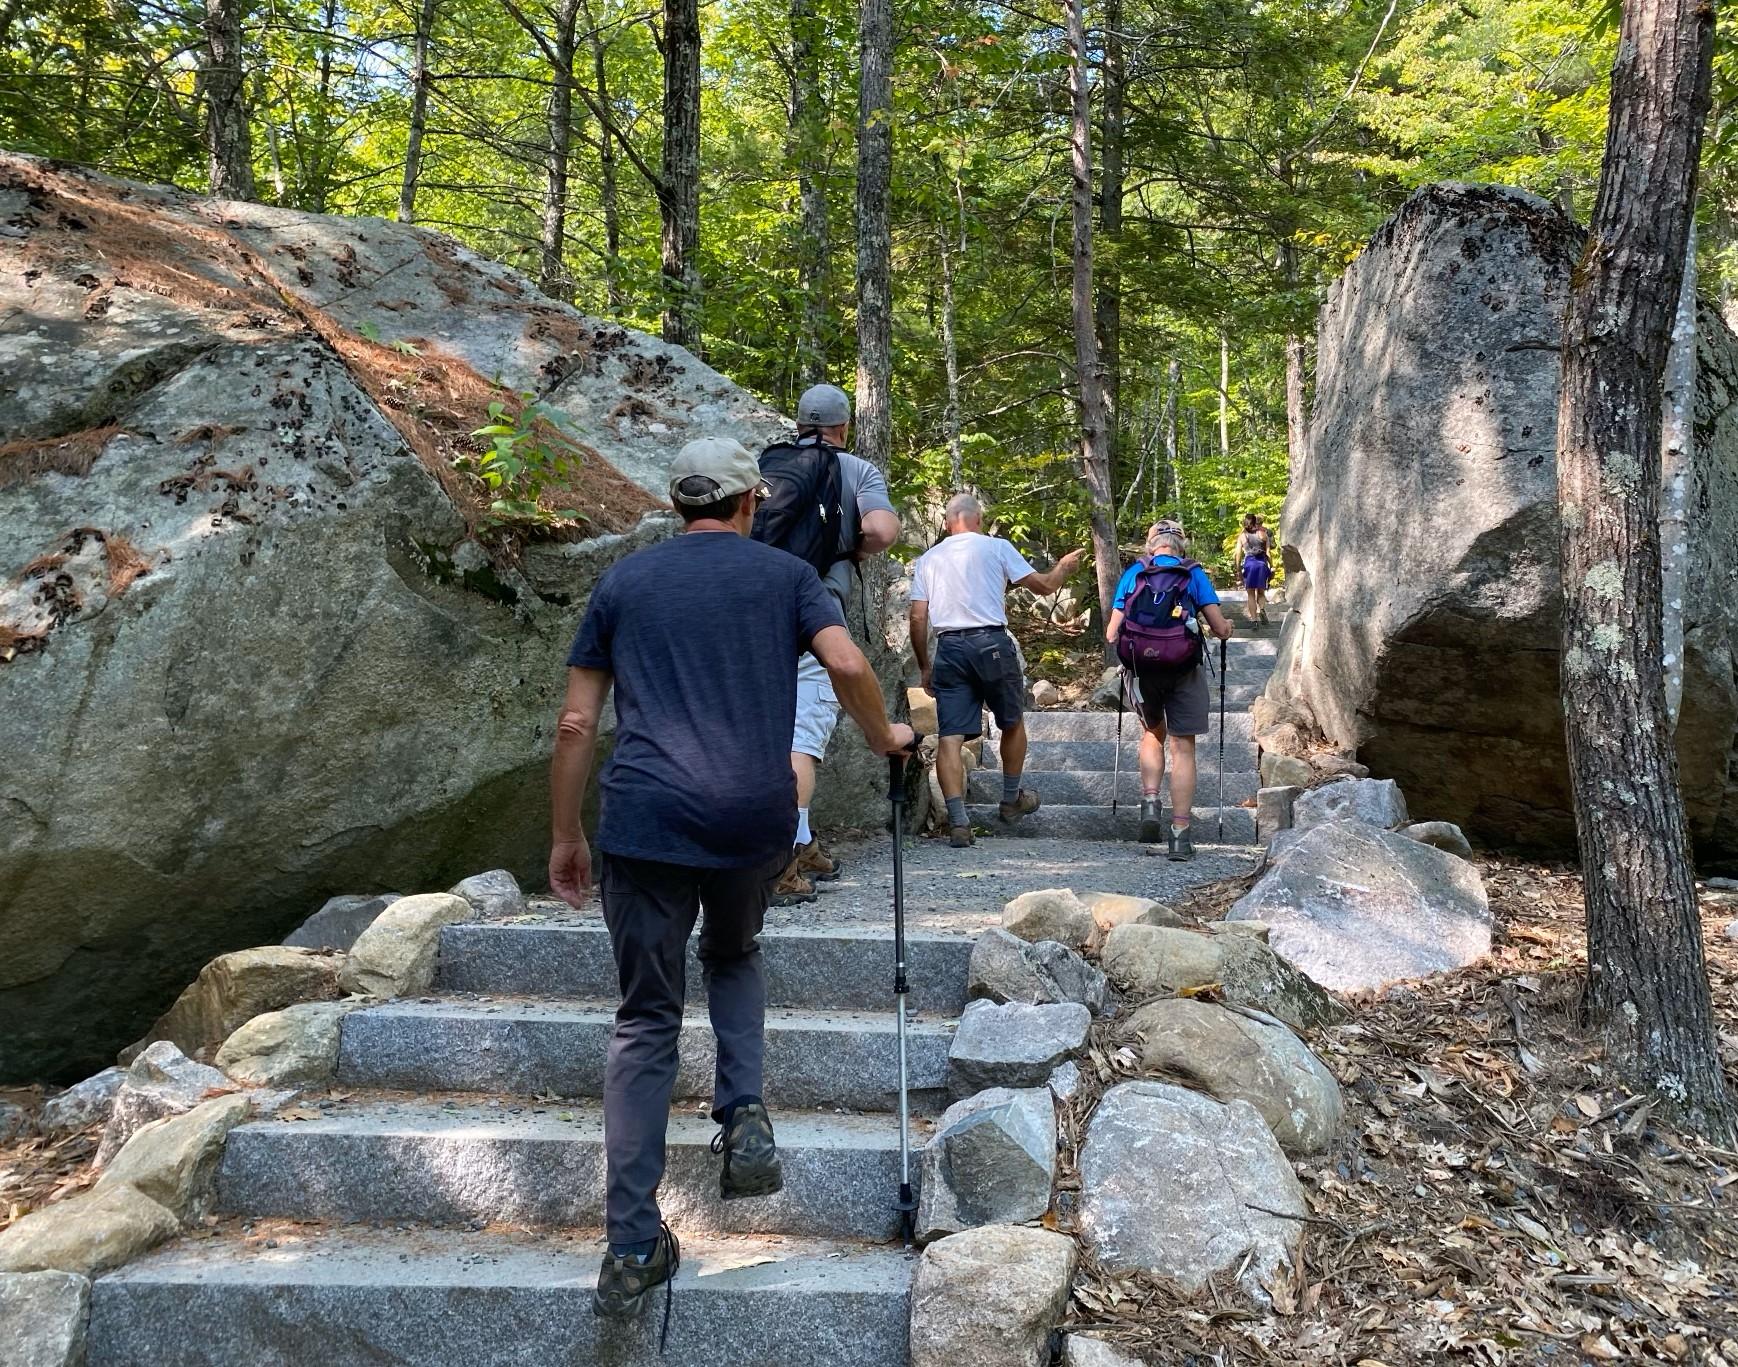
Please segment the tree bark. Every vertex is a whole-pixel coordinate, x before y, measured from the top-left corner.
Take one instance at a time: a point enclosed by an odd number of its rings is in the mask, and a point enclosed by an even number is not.
[[[697,0],[664,0],[663,121],[663,158],[659,199],[662,224],[662,269],[666,301],[662,316],[663,339],[698,352],[701,345],[701,283],[698,270],[701,40]]]
[[[620,215],[616,156],[606,60],[608,47],[587,3],[585,10],[594,65],[594,78],[597,104],[606,116],[599,119],[599,191],[605,234],[604,279],[607,305],[611,313],[619,313],[624,305],[620,277]]]
[[[1697,353],[1697,295],[1696,228],[1692,218],[1685,249],[1684,266],[1663,383],[1660,538],[1662,559],[1662,632],[1667,716],[1674,736],[1680,713],[1684,685],[1685,605],[1688,571],[1688,505],[1692,465]]]
[[[1169,475],[1173,501],[1177,504],[1180,512],[1181,498],[1177,419],[1177,402],[1180,383],[1180,361],[1173,356],[1167,364],[1163,420],[1164,458]],[[1155,488],[1155,518],[1159,490]]]
[[[540,240],[539,290],[547,296],[570,304],[574,297],[574,283],[565,261],[565,232],[573,117],[575,38],[580,0],[560,0],[549,45],[551,84],[547,114],[547,138],[545,154],[545,177]]]
[[[893,37],[891,0],[860,0],[860,59],[856,215],[856,279],[858,360],[856,386],[856,452],[885,471],[891,458],[891,184],[893,137],[892,75]]]
[[[1221,464],[1228,465],[1230,454],[1229,425],[1229,350],[1228,337],[1222,328],[1220,333],[1219,430],[1219,448]]]
[[[825,378],[829,356],[827,286],[829,247],[829,218],[823,174],[825,132],[821,94],[821,61],[815,0],[789,0],[792,52],[790,112],[792,159],[797,169],[799,196],[798,254],[798,288],[801,299],[795,362],[800,384],[805,385]]]
[[[954,258],[945,230],[940,236],[940,251],[943,287],[941,324],[946,390],[944,422],[950,465],[950,491],[957,492],[963,491],[963,461],[958,357],[955,324]]]
[[[205,37],[202,83],[206,99],[205,140],[207,152],[210,193],[215,197],[248,200],[256,198],[251,156],[249,112],[246,99],[242,27],[245,0],[207,0],[203,29]]]
[[[1102,102],[1099,197],[1099,228],[1108,251],[1096,262],[1097,278],[1096,324],[1104,383],[1106,460],[1113,475],[1119,464],[1122,425],[1121,370],[1122,282],[1118,248],[1122,235],[1123,219],[1126,74],[1122,28],[1122,0],[1105,0],[1103,49],[1100,86]]]
[[[438,0],[421,0],[417,13],[413,44],[412,93],[404,170],[397,211],[397,220],[406,223],[414,222],[415,202],[421,170],[422,148],[426,129],[428,100],[432,82],[429,63],[429,50],[438,8]]]
[[[1590,968],[1583,1009],[1599,1029],[1615,1074],[1661,1098],[1681,1122],[1725,1142],[1734,1136],[1734,1114],[1721,1071],[1662,668],[1660,522],[1662,379],[1682,277],[1711,77],[1713,7],[1702,0],[1628,0],[1613,73],[1605,155],[1588,245],[1577,271],[1565,319],[1557,452],[1563,577],[1562,698],[1584,878]]]
[[[1115,537],[1115,511],[1107,446],[1107,420],[1094,308],[1093,237],[1093,188],[1087,40],[1083,0],[1067,0],[1068,39],[1070,51],[1072,222],[1072,318],[1076,347],[1076,368],[1081,424],[1080,451],[1082,479],[1086,486],[1100,619],[1108,619],[1121,565]]]
[[[1285,340],[1285,384],[1288,466],[1291,476],[1296,479],[1303,471],[1308,452],[1309,416],[1306,394],[1306,344],[1302,335],[1293,329],[1288,331]],[[1295,244],[1288,239],[1281,244],[1280,252],[1282,271],[1288,290],[1295,289],[1299,278],[1299,263]]]

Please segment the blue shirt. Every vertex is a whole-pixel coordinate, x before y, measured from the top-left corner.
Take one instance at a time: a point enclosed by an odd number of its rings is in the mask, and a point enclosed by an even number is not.
[[[1220,600],[1204,569],[1197,564],[1191,572],[1188,596],[1198,609],[1219,604]],[[1117,610],[1123,609],[1128,597],[1134,590],[1137,573],[1150,562],[1144,559],[1134,563],[1125,570],[1117,586],[1112,606]],[[1150,563],[1161,566],[1182,564],[1179,558],[1167,555],[1151,557]]]
[[[792,847],[796,828],[795,787],[790,761],[799,656],[826,626],[843,626],[842,614],[812,567],[793,555],[729,532],[686,533],[631,554],[609,568],[596,587],[568,658],[569,665],[613,674],[617,720],[614,748],[600,778],[602,809],[595,845],[610,854],[704,868],[745,868],[769,863]]]

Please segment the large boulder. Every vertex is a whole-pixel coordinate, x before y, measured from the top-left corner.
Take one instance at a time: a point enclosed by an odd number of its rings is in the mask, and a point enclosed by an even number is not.
[[[1343,1102],[1337,1079],[1282,1021],[1261,1012],[1184,998],[1155,1001],[1135,1013],[1125,1027],[1125,1036],[1139,1040],[1142,1069],[1164,1080],[1175,1080],[1222,1101],[1241,1100],[1253,1105],[1287,1153],[1304,1154],[1323,1151],[1332,1143],[1343,1117]]]
[[[1331,821],[1354,819],[1386,830],[1406,824],[1409,819],[1405,800],[1398,784],[1391,780],[1375,779],[1355,779],[1347,781],[1331,783],[1300,795],[1293,804],[1292,827],[1303,831]]]
[[[1246,920],[1267,924],[1272,948],[1316,981],[1333,990],[1375,989],[1395,980],[1417,978],[1466,966],[1490,953],[1492,917],[1480,873],[1469,861],[1398,832],[1384,831],[1359,822],[1341,820],[1303,832],[1274,861],[1256,885],[1227,912],[1227,924]]]
[[[1041,1218],[1050,1205],[1057,1158],[1057,1127],[1051,1089],[1045,1088],[989,1088],[955,1104],[946,1111],[923,1153],[917,1226],[919,1241],[926,1242],[979,1225],[1023,1223]]]
[[[165,1039],[188,1055],[219,1044],[252,1017],[299,1002],[336,998],[341,959],[332,954],[298,947],[274,945],[231,952],[212,960],[138,1043],[121,1053],[121,1063],[130,1063],[147,1045]]]
[[[1569,849],[1575,836],[1559,699],[1559,534],[1555,458],[1562,316],[1585,233],[1547,200],[1501,187],[1446,184],[1421,188],[1378,232],[1330,292],[1320,318],[1316,396],[1307,458],[1293,465],[1284,515],[1293,590],[1269,695],[1301,705],[1335,749],[1350,750],[1377,775],[1398,780],[1414,808],[1457,824],[1479,844]],[[1677,734],[1682,786],[1693,832],[1704,854],[1738,857],[1738,691],[1733,668],[1734,613],[1729,570],[1738,560],[1738,343],[1711,306],[1701,308],[1685,626],[1685,700]]]
[[[179,1233],[180,1225],[173,1213],[129,1184],[122,1183],[82,1192],[34,1211],[0,1232],[0,1272],[61,1271],[91,1277],[120,1266]]]
[[[1077,1259],[1075,1243],[1065,1235],[1026,1226],[992,1225],[957,1233],[927,1246],[919,1263],[911,1294],[910,1367],[1042,1367],[1050,1361],[1051,1335],[1066,1309]]]
[[[1032,1004],[1071,1002],[1083,1003],[1095,1016],[1104,1010],[1108,996],[1105,975],[1070,948],[1051,940],[1030,943],[996,926],[980,934],[969,959],[968,997],[997,1003],[1016,1002]]]
[[[1255,1109],[1242,1100],[1224,1104],[1181,1087],[1155,1082],[1128,1082],[1107,1090],[1094,1113],[1080,1157],[1081,1194],[1080,1227],[1084,1242],[1102,1267],[1112,1271],[1143,1271],[1172,1279],[1188,1290],[1198,1289],[1214,1273],[1239,1267],[1243,1289],[1259,1298],[1268,1279],[1295,1258],[1310,1208],[1286,1156]]]
[[[1085,948],[1095,935],[1096,922],[1088,905],[1070,889],[1042,889],[1021,894],[1004,905],[1002,927],[1012,934],[1031,942],[1054,941],[1077,950]]]
[[[950,1047],[948,1074],[951,1095],[963,1098],[990,1087],[1030,1088],[1046,1086],[1054,1070],[1084,1050],[1092,1016],[1085,1006],[1075,1003],[1033,1005],[1017,1003],[997,1005],[980,999],[967,1005]]]
[[[90,1283],[84,1275],[55,1271],[0,1273],[0,1343],[6,1343],[8,1367],[84,1367]]]
[[[671,452],[696,434],[731,435],[754,447],[790,430],[783,418],[684,351],[554,303],[523,278],[421,227],[194,197],[18,156],[0,158],[0,314],[31,320],[0,333],[0,1078],[87,1075],[142,1032],[214,954],[280,939],[326,897],[356,887],[442,887],[496,865],[540,882],[548,851],[547,769],[564,652],[597,577],[622,555],[673,530],[661,493]],[[579,469],[553,497],[587,518],[579,533],[512,544],[482,527],[482,500],[451,466],[492,402],[536,391],[579,447]],[[885,765],[841,726],[816,805],[816,821],[868,823],[885,812]],[[901,641],[876,630],[872,662],[889,681]],[[878,605],[888,572],[869,566]]]
[[[1221,930],[1206,932],[1134,924],[1117,927],[1106,937],[1101,960],[1108,978],[1128,996],[1140,1000],[1214,986],[1227,1001],[1266,1012],[1303,1031],[1337,1021],[1342,1011],[1322,987],[1257,936]]]

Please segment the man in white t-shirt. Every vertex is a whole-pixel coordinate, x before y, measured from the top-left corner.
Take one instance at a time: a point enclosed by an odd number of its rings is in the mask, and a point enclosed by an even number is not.
[[[1012,583],[1044,596],[1055,593],[1080,565],[1083,551],[1071,551],[1045,573],[1038,573],[1009,541],[981,534],[982,506],[969,494],[956,494],[945,507],[946,537],[916,561],[911,585],[910,634],[925,689],[936,698],[938,717],[937,775],[947,804],[951,846],[971,846],[973,838],[965,806],[965,775],[962,752],[964,741],[981,734],[983,708],[989,707],[1000,730],[1003,792],[998,814],[1006,822],[1036,811],[1040,804],[1036,792],[1019,787],[1028,743],[1023,717],[1024,684],[1018,653],[1006,627],[1005,589]],[[928,638],[932,626],[938,638],[932,667]]]

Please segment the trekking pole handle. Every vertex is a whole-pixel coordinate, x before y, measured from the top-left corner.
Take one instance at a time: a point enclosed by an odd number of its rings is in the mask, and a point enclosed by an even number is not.
[[[887,755],[889,783],[888,797],[891,802],[903,802],[905,789],[905,771],[908,760],[913,757],[916,751],[915,740],[913,745],[905,749]]]

